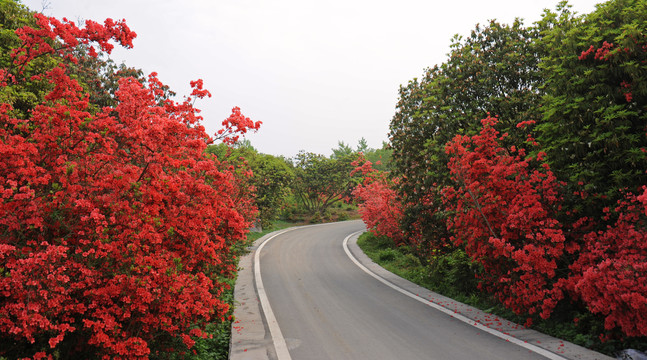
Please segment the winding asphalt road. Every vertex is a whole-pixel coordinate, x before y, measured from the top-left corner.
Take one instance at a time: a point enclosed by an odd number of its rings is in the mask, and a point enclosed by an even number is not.
[[[256,255],[259,267],[254,272],[262,277],[262,287],[256,289],[261,300],[266,295],[270,312],[276,319],[276,323],[268,325],[268,312],[264,313],[265,331],[277,325],[284,339],[277,339],[273,331],[268,342],[284,341],[284,353],[275,345],[276,350],[268,351],[270,358],[313,359],[444,359],[547,359],[530,348],[517,345],[504,338],[495,336],[449,314],[439,311],[425,303],[437,295],[430,292],[421,295],[429,298],[419,299],[413,294],[406,295],[388,285],[388,281],[378,280],[360,268],[347,254],[342,244],[348,235],[365,229],[360,220],[294,229],[276,236],[264,244]],[[244,354],[241,346],[250,346],[246,345],[233,346],[232,359],[238,354]],[[563,352],[564,343],[555,339],[555,352]],[[532,341],[535,332],[522,329],[528,340]],[[457,313],[473,311],[470,309],[453,307]],[[574,356],[569,358],[598,358],[594,356]],[[561,355],[555,355],[554,359],[562,359]],[[440,297],[432,300],[440,303]]]

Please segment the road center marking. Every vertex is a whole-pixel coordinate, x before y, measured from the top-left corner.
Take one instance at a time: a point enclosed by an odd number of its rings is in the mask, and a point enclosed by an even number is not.
[[[569,360],[565,358],[549,351],[511,336],[490,328],[480,323],[476,323],[475,321],[435,303],[397,286],[371,271],[357,260],[352,254],[348,246],[348,242],[351,237],[358,235],[365,231],[358,231],[347,236],[343,242],[343,248],[349,258],[362,270],[379,281],[393,289],[409,297],[446,314],[467,324],[505,340],[520,346],[526,349],[541,355],[552,360]]]

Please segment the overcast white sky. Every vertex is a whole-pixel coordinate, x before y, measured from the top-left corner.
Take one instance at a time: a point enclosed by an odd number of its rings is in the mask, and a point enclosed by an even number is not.
[[[156,70],[160,79],[181,96],[189,93],[189,81],[201,78],[214,97],[196,103],[205,119],[204,124],[210,134],[215,132],[234,106],[239,106],[247,117],[264,122],[259,132],[247,137],[262,153],[291,157],[303,150],[329,155],[340,140],[355,146],[363,136],[371,147],[378,148],[387,138],[389,122],[395,111],[399,86],[422,74],[423,69],[445,61],[453,34],[468,34],[475,25],[493,19],[508,23],[518,16],[529,24],[539,19],[545,8],[554,9],[559,0],[316,0],[45,0],[22,0],[31,10],[41,11],[46,3],[44,14],[76,21],[89,19],[101,22],[106,18],[123,19],[138,35],[134,42],[134,49],[113,51],[112,59],[143,70],[146,75]],[[601,0],[570,0],[574,10],[580,13],[590,13]]]

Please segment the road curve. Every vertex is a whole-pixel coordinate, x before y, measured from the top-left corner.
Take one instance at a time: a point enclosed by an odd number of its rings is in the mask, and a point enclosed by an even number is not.
[[[293,359],[498,359],[546,359],[527,350],[490,335],[399,293],[372,278],[355,265],[344,252],[342,242],[346,236],[363,228],[362,222],[348,222],[294,230],[277,237],[266,245],[260,255],[260,261],[263,281],[269,302],[278,322]]]
[[[238,360],[249,359],[377,359],[547,359],[544,356],[484,331],[413,298],[416,294],[457,311],[469,314],[475,322],[486,323],[490,315],[430,292],[395,276],[373,264],[355,247],[355,255],[368,267],[386,277],[387,283],[408,288],[409,297],[369,275],[350,259],[342,245],[348,235],[365,228],[361,221],[344,222],[297,228],[271,236],[270,241],[259,240],[253,253],[259,262],[253,271],[262,278],[262,289],[251,283],[251,259],[241,260],[243,269],[236,284],[236,298],[240,303],[235,315],[238,320],[234,325],[230,358]],[[553,358],[580,359],[610,359],[602,355],[527,329],[520,329],[515,324],[498,322],[504,329],[528,343],[552,343]],[[286,357],[281,357],[282,350],[276,346],[276,336],[267,318],[254,317],[266,299],[284,340]]]

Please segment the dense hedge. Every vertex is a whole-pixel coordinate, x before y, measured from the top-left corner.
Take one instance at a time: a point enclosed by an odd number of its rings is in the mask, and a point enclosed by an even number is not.
[[[373,184],[373,197],[365,187],[358,195],[368,224],[377,231],[383,228],[433,269],[447,256],[456,257],[457,251],[467,255],[471,264],[462,268],[478,280],[478,288],[494,295],[509,308],[531,320],[558,316],[572,322],[574,314],[586,314],[604,324],[601,340],[647,337],[647,265],[647,155],[645,78],[647,74],[647,4],[643,1],[615,0],[599,5],[592,14],[577,16],[564,1],[555,12],[546,11],[540,21],[529,27],[516,20],[511,26],[492,21],[486,27],[477,26],[467,38],[455,37],[447,62],[426,70],[424,76],[402,87],[390,134],[393,157],[390,188],[398,195],[385,196],[386,190]],[[388,215],[374,210],[383,208],[401,217],[399,232],[384,220]]]
[[[0,262],[0,358],[126,358],[130,359],[167,358],[193,350],[196,340],[210,336],[208,331],[228,315],[229,306],[223,298],[236,269],[231,247],[243,238],[255,213],[248,185],[230,168],[204,152],[211,139],[200,124],[199,111],[192,106],[195,99],[210,96],[199,79],[191,83],[194,92],[182,102],[171,101],[167,88],[152,74],[146,79],[113,72],[99,61],[99,53],[109,53],[115,42],[130,48],[135,35],[124,22],[108,19],[102,24],[87,20],[81,29],[73,23],[35,14],[33,18],[21,5],[1,0],[2,55],[0,59]],[[236,107],[218,135],[225,142],[259,125],[244,117]],[[90,91],[99,88],[106,90],[98,94]],[[99,74],[94,66],[106,71]]]

